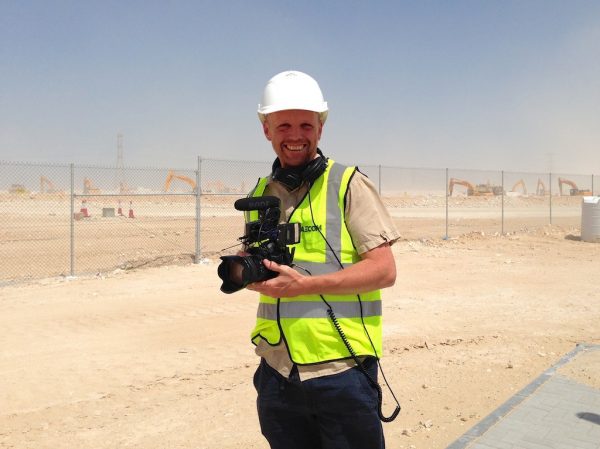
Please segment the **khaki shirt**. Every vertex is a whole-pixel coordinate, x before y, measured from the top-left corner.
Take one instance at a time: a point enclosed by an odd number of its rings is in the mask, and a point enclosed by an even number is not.
[[[359,255],[377,247],[384,243],[393,244],[400,236],[373,183],[362,173],[356,172],[350,182],[346,202],[345,218],[347,227]],[[290,192],[284,185],[270,179],[263,195],[272,195],[281,199],[281,222],[287,222],[295,208],[304,197],[307,192],[307,185],[305,184]],[[286,378],[290,375],[293,365],[284,342],[274,346],[261,339],[255,349],[257,355],[264,358],[268,364]],[[334,374],[356,366],[354,360],[349,359],[313,365],[298,366],[300,380],[306,380],[317,377]]]

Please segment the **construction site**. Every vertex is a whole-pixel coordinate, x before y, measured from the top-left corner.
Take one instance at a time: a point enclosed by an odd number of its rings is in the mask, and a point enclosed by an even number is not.
[[[229,162],[205,160],[196,170],[112,168],[99,167],[3,165],[0,174],[0,213],[6,226],[1,230],[3,243],[0,249],[0,280],[10,282],[52,276],[69,276],[178,261],[192,262],[237,251],[234,245],[243,227],[243,216],[233,208],[234,201],[246,194],[260,176],[269,170],[269,163]],[[541,174],[413,169],[375,166],[360,167],[378,190],[402,234],[407,240],[448,239],[475,232],[497,235],[554,224],[576,228],[580,225],[582,196],[592,194],[595,176],[564,176]],[[30,254],[38,254],[33,262]]]
[[[126,447],[144,448],[267,449],[267,444],[260,434],[251,379],[257,364],[248,336],[256,315],[256,293],[245,290],[230,296],[219,292],[218,256],[237,252],[244,219],[232,206],[270,169],[270,163],[204,161],[195,169],[140,169],[12,164],[0,164],[0,274],[0,316],[2,357],[0,363],[3,384],[0,447],[71,448],[88,449]],[[392,247],[398,272],[396,285],[383,291],[384,338],[383,369],[403,408],[397,420],[385,426],[387,448],[445,449],[559,360],[579,342],[599,343],[600,304],[595,280],[600,269],[600,245],[581,240],[582,202],[590,192],[598,194],[600,177],[590,176],[423,169],[361,166],[380,193],[402,236]],[[571,365],[558,372],[591,388],[600,388],[593,364]],[[392,398],[384,391],[384,412],[392,411]],[[227,340],[228,350],[223,352],[221,342]]]
[[[213,258],[237,250],[234,245],[243,227],[242,215],[233,208],[233,202],[246,194],[260,176],[269,170],[269,163],[204,160],[195,170],[114,168],[101,167],[2,165],[0,172],[0,213],[6,226],[1,230],[3,243],[0,249],[0,281],[9,282],[52,276],[67,276],[173,262],[184,263]],[[486,235],[498,235],[555,224],[575,228],[581,225],[581,198],[600,186],[600,180],[591,176],[413,169],[364,165],[360,169],[368,176],[378,190],[406,240],[447,239],[474,232]],[[37,254],[33,263],[30,254]]]

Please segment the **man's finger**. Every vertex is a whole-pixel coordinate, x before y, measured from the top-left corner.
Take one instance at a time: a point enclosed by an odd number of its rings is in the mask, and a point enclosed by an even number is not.
[[[273,271],[280,272],[281,272],[281,266],[275,262],[267,259],[263,259],[263,264],[269,269]]]

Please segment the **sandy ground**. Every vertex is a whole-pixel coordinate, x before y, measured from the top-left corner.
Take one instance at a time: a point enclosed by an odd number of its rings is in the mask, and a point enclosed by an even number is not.
[[[255,392],[250,379],[258,362],[248,338],[254,320],[257,298],[249,291],[228,295],[220,294],[215,262],[203,265],[168,266],[120,271],[104,276],[50,279],[0,288],[0,447],[25,449],[174,448],[268,448],[260,433],[255,408]],[[382,367],[403,409],[395,422],[384,425],[388,448],[443,448],[570,351],[577,342],[600,343],[600,299],[597,274],[600,270],[600,244],[583,243],[567,229],[546,226],[538,231],[520,232],[503,237],[473,233],[449,240],[402,240],[393,247],[399,272],[396,285],[384,292],[385,346]],[[571,375],[584,379],[588,378],[585,365],[573,365]],[[385,413],[391,412],[390,393],[384,387]]]

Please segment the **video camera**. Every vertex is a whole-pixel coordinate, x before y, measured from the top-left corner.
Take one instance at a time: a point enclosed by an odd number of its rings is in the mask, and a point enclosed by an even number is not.
[[[280,199],[273,196],[258,197],[239,199],[234,204],[235,209],[239,211],[252,211],[257,210],[259,214],[259,220],[246,223],[245,228],[245,235],[238,239],[244,244],[248,255],[242,256],[225,256],[219,257],[222,261],[218,268],[218,275],[223,281],[220,291],[229,294],[244,288],[251,283],[270,279],[276,277],[278,273],[267,269],[263,263],[263,259],[267,259],[282,265],[291,265],[295,249],[289,250],[288,245],[299,243],[301,230],[300,223],[289,223],[279,224],[280,216]]]

